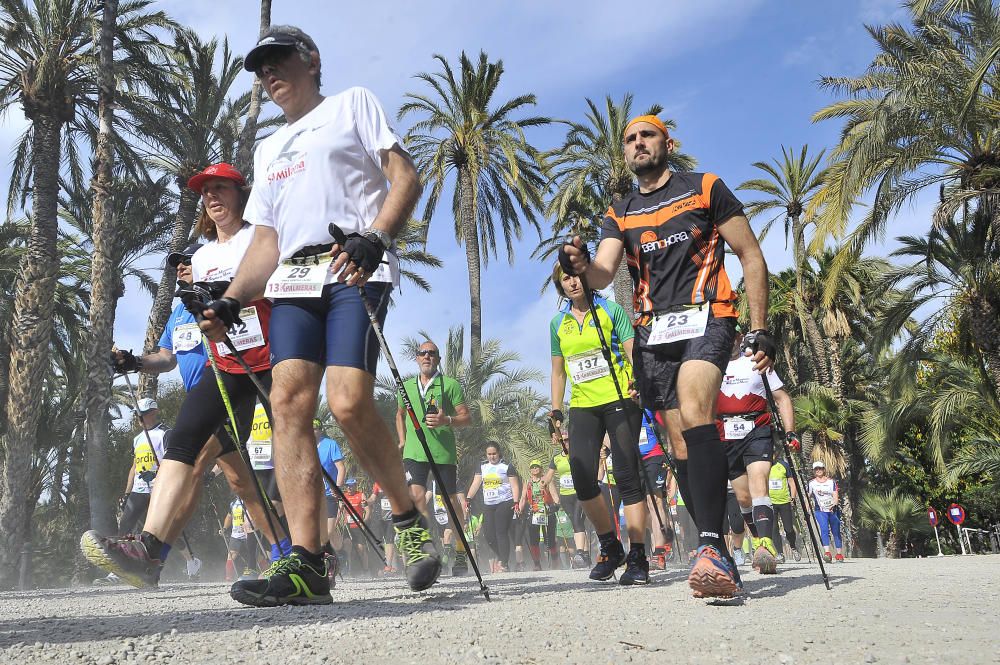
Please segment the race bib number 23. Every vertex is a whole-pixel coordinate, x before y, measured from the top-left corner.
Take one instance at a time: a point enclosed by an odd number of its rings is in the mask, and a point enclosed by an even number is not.
[[[671,343],[703,336],[706,330],[710,306],[706,305],[693,305],[679,311],[658,315],[654,318],[647,344],[651,346]]]

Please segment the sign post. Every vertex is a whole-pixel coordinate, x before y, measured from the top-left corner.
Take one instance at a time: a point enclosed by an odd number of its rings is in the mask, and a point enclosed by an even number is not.
[[[937,544],[939,552],[937,556],[940,557],[944,556],[942,551],[937,527],[939,519],[936,510],[932,507],[928,506],[928,519],[934,530]]]
[[[961,525],[964,521],[966,517],[966,513],[963,507],[956,503],[952,503],[948,508],[947,517],[950,522],[955,525],[958,533],[962,556],[963,555],[970,554],[966,550],[962,532]]]

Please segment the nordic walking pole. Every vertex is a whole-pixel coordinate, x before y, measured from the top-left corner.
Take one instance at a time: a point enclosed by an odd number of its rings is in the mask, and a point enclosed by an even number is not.
[[[278,514],[254,471],[249,455],[243,443],[238,440],[239,429],[228,393],[223,381],[208,339],[203,336],[203,341],[217,384],[221,396],[231,425],[227,430],[234,443],[238,453],[246,466],[251,476],[255,490],[262,504],[268,526],[274,538],[273,544],[279,543],[278,532],[275,528],[271,513]],[[255,380],[253,373],[249,371],[248,376]]]
[[[796,492],[804,515],[809,535],[822,575],[827,591],[832,589],[821,555],[816,535],[812,525],[808,518],[809,513],[806,506],[804,494],[805,485],[801,483],[801,477],[796,463],[787,442],[785,429],[772,392],[766,373],[761,374],[769,407],[772,413],[773,423],[779,432],[785,452],[793,469],[798,487]]]
[[[578,277],[588,301],[593,324],[598,334],[603,356],[606,362],[620,401],[624,404],[627,404],[626,398],[620,385],[614,366],[610,348],[606,339],[603,329],[599,323],[597,310],[593,295],[589,289],[585,275],[581,274]],[[638,454],[638,433],[632,431],[631,421],[626,415],[626,422],[629,428],[630,436],[635,443],[636,449],[636,469],[644,497],[649,496],[649,492],[641,459],[641,455]],[[667,534],[658,504],[653,500],[654,512],[662,535],[666,538]]]
[[[347,500],[342,491],[326,470],[320,465],[321,471],[330,486],[348,511],[361,527],[369,544],[384,563],[388,565],[381,542],[357,513],[354,508]],[[270,422],[274,422],[268,390],[257,378],[228,335],[222,340],[229,350],[234,359],[247,374],[257,391],[262,405]]]
[[[395,362],[378,320],[377,313],[368,300],[363,286],[358,285],[358,292],[370,320],[371,326],[377,337],[381,351],[389,366],[399,395],[402,400],[406,411],[413,425],[417,437],[428,460],[431,472],[440,488],[447,488],[440,470],[434,459],[424,432],[407,393]],[[489,590],[483,579],[476,560],[472,553],[463,529],[458,528],[461,523],[448,491],[442,491],[442,499],[466,552],[480,585],[480,590],[486,600],[490,601]],[[347,240],[344,232],[336,224],[330,223],[328,230],[335,243],[342,247]]]
[[[146,440],[157,463],[158,470],[161,465],[161,460],[157,454],[149,433],[142,418],[139,407],[137,394],[132,383],[128,372],[122,372],[125,379],[131,395],[138,419],[143,430]],[[182,529],[181,534],[185,547],[191,556],[194,557],[194,553],[190,546],[186,531]]]

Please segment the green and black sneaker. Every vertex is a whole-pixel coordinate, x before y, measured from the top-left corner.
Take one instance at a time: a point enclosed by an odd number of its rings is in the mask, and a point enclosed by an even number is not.
[[[230,594],[233,599],[244,604],[259,607],[274,607],[284,605],[298,605],[331,604],[332,600],[325,563],[317,567],[303,559],[296,551],[289,556],[281,559],[266,571],[267,577],[263,579],[238,581],[231,586]]]
[[[397,535],[397,544],[403,559],[408,584],[413,591],[422,591],[428,589],[437,581],[442,569],[442,563],[431,536],[426,528],[423,518],[418,516],[407,522],[395,523],[394,528]]]

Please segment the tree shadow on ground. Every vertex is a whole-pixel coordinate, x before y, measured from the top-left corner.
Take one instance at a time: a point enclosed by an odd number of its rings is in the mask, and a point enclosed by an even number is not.
[[[226,632],[232,630],[245,630],[255,625],[263,628],[277,626],[301,626],[316,622],[325,623],[378,618],[405,618],[418,613],[459,611],[473,605],[487,602],[477,593],[478,587],[471,589],[442,586],[418,595],[407,591],[396,596],[367,599],[337,600],[335,591],[332,605],[271,608],[256,608],[238,605],[214,609],[186,610],[169,608],[170,602],[181,596],[186,599],[197,596],[211,596],[217,598],[225,592],[216,587],[191,594],[188,590],[171,588],[159,593],[134,589],[103,589],[95,593],[111,595],[135,594],[137,612],[124,614],[103,614],[89,613],[64,617],[27,617],[0,621],[0,649],[19,643],[30,645],[37,642],[55,644],[85,641],[139,639],[157,633],[166,634],[174,627],[181,634]],[[57,599],[69,594],[56,594],[45,598]]]

